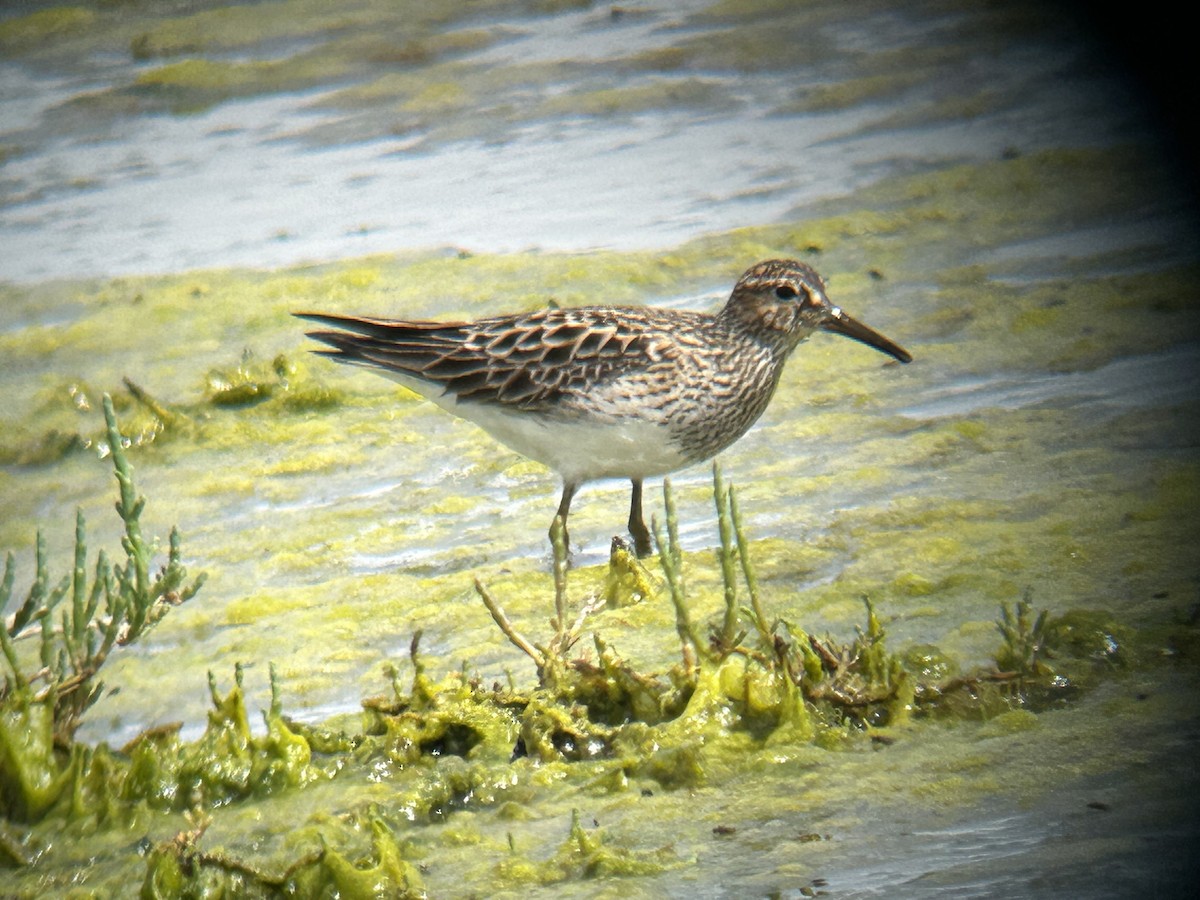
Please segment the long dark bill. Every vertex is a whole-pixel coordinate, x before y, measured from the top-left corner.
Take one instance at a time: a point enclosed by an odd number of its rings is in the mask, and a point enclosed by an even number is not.
[[[819,327],[823,330],[838,334],[860,342],[891,356],[902,363],[908,363],[913,359],[910,353],[883,335],[851,317],[838,307],[834,307],[829,317]]]

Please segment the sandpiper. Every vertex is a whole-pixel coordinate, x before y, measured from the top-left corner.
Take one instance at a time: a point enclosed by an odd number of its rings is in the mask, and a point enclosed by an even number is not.
[[[452,413],[477,424],[510,448],[557,471],[564,483],[557,513],[565,526],[572,498],[582,483],[611,476],[631,479],[632,493],[628,526],[639,557],[651,553],[651,539],[642,514],[642,481],[709,459],[738,440],[766,410],[790,353],[817,329],[853,338],[907,364],[912,356],[896,343],[854,319],[828,300],[824,281],[810,266],[794,260],[768,260],[753,266],[738,280],[726,305],[716,314],[665,309],[597,306],[546,310],[460,322],[407,321],[298,312],[299,317],[343,330],[308,333],[334,349],[315,351],[342,363],[366,367],[403,384]]]

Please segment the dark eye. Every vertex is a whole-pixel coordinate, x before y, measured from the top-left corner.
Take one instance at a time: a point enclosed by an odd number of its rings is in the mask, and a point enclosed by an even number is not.
[[[790,285],[781,285],[775,289],[775,295],[782,300],[790,300],[794,299],[799,295],[795,288]]]

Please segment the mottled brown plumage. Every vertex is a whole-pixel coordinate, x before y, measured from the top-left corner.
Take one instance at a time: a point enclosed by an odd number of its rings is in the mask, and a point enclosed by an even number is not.
[[[650,539],[641,514],[641,480],[710,458],[740,438],[766,409],[791,351],[817,328],[857,339],[905,363],[912,358],[903,348],[846,315],[826,298],[824,283],[813,269],[794,260],[771,260],[752,267],[740,278],[727,304],[716,314],[648,308],[594,307],[555,309],[462,322],[415,322],[309,313],[296,315],[342,330],[310,332],[310,336],[334,348],[318,352],[339,362],[371,368],[415,390],[459,416],[475,422],[514,449],[557,470],[565,482],[559,512],[565,522],[572,498],[580,483],[600,477],[630,477],[633,489],[629,526],[640,556],[650,552]]]

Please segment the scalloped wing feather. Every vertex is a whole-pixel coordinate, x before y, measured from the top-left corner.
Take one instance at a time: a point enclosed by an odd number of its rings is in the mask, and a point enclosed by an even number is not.
[[[483,402],[534,410],[552,407],[566,396],[585,391],[597,383],[678,355],[677,345],[655,310],[620,309],[549,309],[528,314],[482,319],[476,322],[418,322],[302,313],[302,317],[344,330],[336,332],[316,331],[308,335],[336,349],[320,352],[340,362],[362,365],[441,387],[461,402]]]

